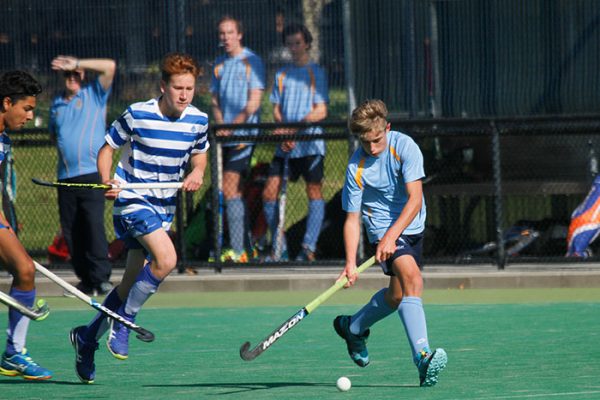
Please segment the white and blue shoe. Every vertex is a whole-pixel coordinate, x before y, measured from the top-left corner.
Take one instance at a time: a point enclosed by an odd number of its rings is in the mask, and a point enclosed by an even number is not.
[[[417,363],[417,367],[419,372],[420,384],[421,387],[428,387],[436,385],[438,381],[438,374],[446,367],[448,359],[445,350],[441,348],[439,348],[432,352],[425,350],[419,354],[419,359]]]
[[[130,332],[128,328],[122,324],[112,319],[107,340],[107,345],[108,349],[112,355],[116,358],[120,360],[126,360],[128,357],[128,341]]]
[[[81,382],[89,384],[93,384],[95,377],[95,365],[94,360],[95,352],[98,348],[98,342],[87,342],[83,339],[81,333],[86,330],[86,326],[78,326],[80,327],[73,328],[70,333],[70,340],[76,353],[76,359],[75,366],[76,372]]]
[[[13,377],[20,376],[27,380],[46,380],[52,378],[52,373],[47,369],[42,367],[32,360],[26,349],[23,349],[21,353],[10,355],[6,353],[3,354],[0,364],[0,373],[1,375]]]

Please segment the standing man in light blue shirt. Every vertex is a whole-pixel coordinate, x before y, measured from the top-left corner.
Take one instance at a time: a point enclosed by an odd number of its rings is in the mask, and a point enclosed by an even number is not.
[[[292,62],[277,71],[270,99],[274,106],[274,122],[318,122],[324,120],[327,115],[329,98],[327,81],[324,69],[310,60],[310,50],[313,36],[305,26],[298,24],[292,24],[285,27],[282,33],[282,39],[292,56]],[[324,171],[325,144],[323,140],[314,141],[284,142],[277,150],[269,171],[263,194],[263,207],[272,238],[277,237],[276,231],[278,224],[277,197],[281,187],[284,164],[288,157],[292,181],[297,179],[302,175],[305,181],[308,200],[308,211],[305,235],[302,241],[302,247],[296,261],[315,262],[316,247],[324,216],[325,206],[321,190]],[[297,129],[285,128],[277,129],[273,134],[305,134],[320,135],[324,132],[319,126],[306,129]],[[285,243],[283,243],[283,259],[286,257]]]
[[[211,103],[214,122],[220,124],[258,123],[261,99],[265,86],[265,67],[260,57],[242,45],[243,29],[240,21],[230,16],[223,16],[218,24],[219,41],[226,54],[217,58],[213,71],[210,90],[212,95]],[[233,253],[228,261],[241,262],[248,262],[248,256],[245,246],[246,229],[246,209],[242,195],[242,180],[248,172],[254,145],[249,142],[228,142],[223,144],[223,196],[225,201],[230,243]],[[258,129],[217,130],[218,136],[254,136],[258,134]]]
[[[346,173],[346,179],[342,194],[342,207],[347,213],[343,230],[346,255],[346,265],[339,278],[347,277],[349,281],[346,287],[352,286],[357,279],[356,269],[357,251],[360,238],[360,218],[366,227],[368,238],[374,249],[376,261],[380,263],[384,273],[390,277],[389,286],[377,292],[365,306],[352,316],[342,315],[334,319],[334,327],[339,336],[345,340],[350,357],[359,367],[365,367],[370,363],[366,343],[372,325],[396,311],[400,317],[410,344],[414,362],[418,370],[421,386],[434,386],[437,382],[440,371],[447,365],[447,355],[441,347],[432,351],[429,346],[425,315],[422,303],[423,279],[420,271],[426,212],[421,181],[424,177],[423,156],[417,144],[408,136],[400,132],[390,130],[390,125],[387,121],[387,108],[381,100],[368,100],[354,110],[349,124],[351,132],[358,136],[361,145],[350,158]]]
[[[50,109],[50,118],[49,129],[57,145],[59,162],[57,168],[58,180],[62,182],[75,183],[99,183],[96,161],[99,149],[103,145],[106,128],[106,108],[115,73],[116,65],[112,59],[80,59],[69,56],[57,56],[51,63],[52,69],[63,73],[65,85],[63,92],[54,99]],[[104,196],[102,192],[84,189],[58,188],[58,197],[61,227],[71,256],[71,263],[81,282],[76,287],[88,295],[106,294],[112,287],[109,281],[111,268],[108,258],[108,247],[104,225]],[[82,85],[86,70],[96,71],[99,75],[87,85]]]

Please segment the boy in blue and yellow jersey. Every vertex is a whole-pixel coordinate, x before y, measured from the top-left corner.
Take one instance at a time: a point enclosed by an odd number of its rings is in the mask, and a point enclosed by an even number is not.
[[[98,153],[98,172],[103,183],[114,184],[137,182],[157,183],[182,181],[182,191],[197,191],[202,186],[207,160],[208,143],[207,138],[208,116],[191,104],[199,71],[198,65],[191,56],[181,53],[170,53],[161,62],[160,97],[133,104],[112,124],[105,137],[105,143]],[[177,189],[150,189],[128,190],[110,189],[105,194],[106,198],[114,200],[113,218],[116,235],[124,241],[128,249],[126,268],[121,283],[107,295],[103,305],[133,322],[140,309],[177,264],[177,254],[168,232],[175,216]],[[74,328],[71,332],[70,338],[76,352],[76,372],[83,383],[92,383],[95,378],[94,354],[98,347],[98,341],[107,329],[107,317],[99,312],[88,325]],[[107,346],[112,355],[119,360],[127,360],[129,331],[124,325],[112,320],[107,341]],[[121,157],[112,180],[110,176],[114,152],[121,148]]]
[[[16,130],[22,128],[25,123],[33,119],[33,111],[36,106],[36,97],[42,90],[38,82],[30,75],[21,71],[11,71],[3,74],[0,79],[0,163],[3,162],[10,148],[10,140],[4,129]],[[32,307],[34,303],[36,294],[35,285],[35,267],[33,261],[24,248],[5,218],[0,213],[0,263],[14,278],[8,295],[28,307]],[[35,363],[29,355],[25,346],[27,333],[30,320],[19,312],[11,308],[8,313],[8,322],[6,347],[0,363],[0,374],[7,376],[20,376],[29,380],[44,380],[52,378],[51,372]]]
[[[312,41],[312,35],[304,25],[292,24],[283,29],[282,38],[294,61],[277,71],[270,99],[274,106],[274,122],[319,122],[326,118],[329,100],[326,76],[324,69],[311,61],[309,52]],[[315,141],[285,142],[278,148],[271,165],[263,193],[263,207],[272,238],[277,237],[278,216],[276,199],[281,186],[284,164],[288,158],[292,181],[302,175],[306,183],[306,191],[309,202],[306,229],[302,244],[302,249],[296,260],[314,262],[316,247],[324,216],[325,206],[321,190],[324,171],[325,144],[323,140],[313,140]],[[323,132],[321,127],[312,127],[307,129],[297,129],[285,128],[277,129],[273,134],[306,134],[321,135]],[[284,258],[286,243],[282,243]]]
[[[352,316],[338,316],[334,321],[334,329],[346,342],[348,352],[352,360],[361,367],[368,366],[369,360],[366,343],[372,325],[396,311],[402,320],[419,374],[421,386],[434,386],[437,382],[439,373],[447,364],[447,355],[443,349],[430,350],[425,317],[422,302],[423,280],[420,272],[423,235],[426,212],[422,188],[422,179],[425,175],[422,154],[417,144],[408,136],[400,132],[390,130],[390,125],[387,121],[387,108],[381,100],[368,100],[354,110],[350,122],[350,129],[359,139],[361,145],[352,156],[347,167],[346,179],[342,194],[342,207],[347,213],[343,230],[346,255],[346,265],[339,278],[346,276],[349,281],[346,287],[352,286],[357,281],[356,266],[357,249],[359,242],[361,217],[367,231],[369,241],[374,249],[376,261],[380,263],[384,273],[390,277],[389,286],[378,291],[365,306]]]
[[[243,32],[241,22],[230,16],[223,16],[218,24],[219,41],[226,54],[216,59],[210,90],[212,95],[211,102],[214,123],[221,124],[258,123],[261,99],[265,86],[265,70],[262,60],[248,48],[242,46]],[[225,142],[223,146],[223,196],[225,201],[231,249],[234,251],[230,261],[241,262],[248,262],[248,256],[245,250],[246,224],[246,208],[242,195],[242,179],[248,172],[254,146],[249,142]],[[254,136],[258,134],[258,129],[236,129],[234,130],[217,130],[217,136]]]

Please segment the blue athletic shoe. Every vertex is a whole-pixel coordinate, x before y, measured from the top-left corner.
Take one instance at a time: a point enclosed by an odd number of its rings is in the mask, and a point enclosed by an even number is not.
[[[128,357],[128,347],[129,329],[125,326],[117,321],[111,320],[111,324],[107,341],[107,346],[112,355],[116,358],[120,360],[126,360]]]
[[[2,359],[0,365],[0,375],[9,376],[13,377],[17,376],[21,376],[25,379],[30,380],[46,380],[52,378],[52,372],[40,366],[36,362],[35,363],[24,348],[22,352],[10,356],[6,353],[2,354]]]
[[[86,326],[80,326],[72,329],[70,332],[70,340],[75,350],[76,356],[75,366],[76,372],[81,382],[89,384],[93,383],[95,378],[95,369],[94,358],[95,352],[98,348],[98,342],[92,342],[92,343],[84,341],[81,334],[86,328]]]
[[[343,315],[335,318],[334,323],[333,321],[334,328],[338,335],[346,341],[348,353],[353,361],[360,367],[366,367],[369,363],[368,351],[366,346],[368,337],[371,331],[367,330],[362,335],[356,335],[350,332],[350,328],[351,316]]]
[[[432,352],[422,351],[419,356],[419,360],[417,363],[417,367],[419,371],[420,382],[420,386],[425,387],[434,386],[437,382],[439,373],[447,366],[447,355],[444,349],[439,348]]]

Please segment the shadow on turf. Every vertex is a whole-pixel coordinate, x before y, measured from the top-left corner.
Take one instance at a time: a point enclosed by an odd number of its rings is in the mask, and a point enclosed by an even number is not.
[[[0,385],[13,384],[25,384],[32,385],[43,384],[66,385],[80,386],[83,384],[77,380],[77,382],[73,381],[61,381],[52,379],[46,380],[38,380],[40,381],[32,380],[26,380],[19,377],[13,377],[6,379],[0,379]]]
[[[299,382],[265,382],[241,383],[208,383],[186,384],[145,385],[142,386],[150,388],[169,387],[198,387],[222,389],[238,389],[220,393],[222,395],[249,391],[263,390],[292,387],[327,387],[331,388],[335,384],[329,383]],[[419,388],[419,385],[402,384],[394,385],[387,384],[383,385],[354,385],[353,383],[352,388]]]

